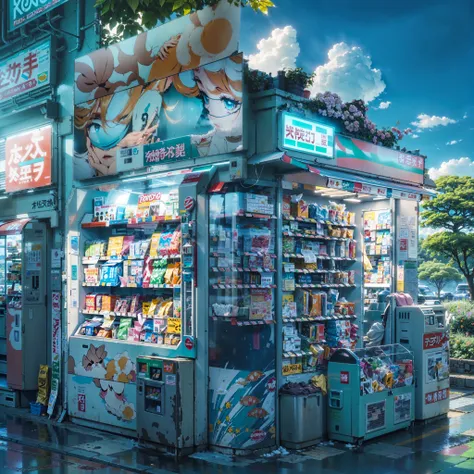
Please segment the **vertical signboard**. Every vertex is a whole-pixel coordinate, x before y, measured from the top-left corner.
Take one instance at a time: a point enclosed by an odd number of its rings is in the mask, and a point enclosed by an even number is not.
[[[49,39],[40,43],[34,45],[11,56],[4,60],[0,61],[0,103],[23,94],[48,85],[51,83],[51,43]]]
[[[59,392],[61,369],[61,294],[58,292],[52,292],[51,296],[52,298],[52,360],[51,389],[47,412],[49,416],[52,416]]]
[[[6,191],[11,192],[48,186],[52,183],[51,171],[52,149],[52,127],[50,125],[6,138],[5,155]]]
[[[8,8],[8,30],[12,31],[20,27],[53,9],[67,2],[67,0],[7,0]]]

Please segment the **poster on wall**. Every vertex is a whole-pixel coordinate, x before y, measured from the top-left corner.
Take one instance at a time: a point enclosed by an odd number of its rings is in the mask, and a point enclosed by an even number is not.
[[[51,354],[52,358],[51,389],[47,412],[50,417],[53,413],[59,391],[61,371],[61,294],[58,292],[51,292],[52,304],[52,350]]]
[[[28,189],[37,188],[50,185],[52,182],[51,170],[52,148],[52,127],[50,125],[37,129],[35,129],[6,138],[5,153],[5,188],[7,192],[13,192]]]
[[[8,30],[12,31],[20,27],[53,9],[67,2],[67,0],[39,0],[33,1],[17,0],[8,0]]]
[[[11,56],[4,60],[0,61],[0,103],[8,100],[12,98],[50,84],[51,80],[50,62],[51,56],[51,43],[49,39],[19,52],[13,56]]]
[[[191,147],[177,147],[175,142],[166,147],[155,147],[154,163],[166,161],[158,158],[184,159],[181,154],[186,153],[188,159],[233,152],[242,150],[242,54],[237,54],[240,23],[240,8],[223,0],[216,5],[180,18],[105,49],[100,49],[75,61],[74,160],[74,177],[78,180],[117,174],[117,155],[122,149],[148,145],[189,136]]]

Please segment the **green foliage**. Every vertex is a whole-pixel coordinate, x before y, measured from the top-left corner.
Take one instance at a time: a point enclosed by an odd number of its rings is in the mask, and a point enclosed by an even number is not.
[[[421,214],[423,220],[422,224],[427,227],[442,228],[454,232],[471,231],[474,227],[474,178],[463,176],[442,176],[436,182],[438,195],[433,199],[424,203],[423,206],[424,210]]]
[[[465,300],[463,301],[453,302],[446,305],[447,310],[451,318],[451,325],[450,327],[451,333],[458,333],[470,336],[474,336],[474,302]]]
[[[426,261],[419,266],[418,275],[419,279],[427,281],[434,285],[437,289],[439,298],[442,290],[448,282],[461,280],[461,275],[452,265],[443,263],[434,260],[432,261]]]
[[[450,336],[450,353],[451,357],[456,358],[474,360],[474,338],[469,336],[465,336],[461,334],[455,334]]]
[[[315,73],[310,74],[304,71],[302,67],[298,67],[293,69],[285,69],[285,75],[287,84],[293,83],[304,88],[310,87],[313,85]]]
[[[105,44],[111,44],[140,33],[145,29],[150,29],[156,26],[157,22],[165,22],[173,15],[181,16],[209,5],[216,5],[219,0],[96,0],[95,6],[100,9],[100,16],[102,25],[107,27],[103,40]],[[269,10],[275,4],[270,0],[226,0],[235,5],[249,6],[255,11],[267,14]]]

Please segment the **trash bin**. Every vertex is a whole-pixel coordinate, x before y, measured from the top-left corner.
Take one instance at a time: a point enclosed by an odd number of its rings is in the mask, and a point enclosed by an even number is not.
[[[301,449],[318,443],[326,436],[326,412],[325,399],[320,391],[314,393],[305,395],[300,395],[280,394],[280,441],[283,446],[292,449]]]

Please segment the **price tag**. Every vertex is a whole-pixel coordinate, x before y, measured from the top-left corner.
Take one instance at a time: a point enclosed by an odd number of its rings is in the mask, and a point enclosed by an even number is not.
[[[293,263],[285,263],[284,266],[284,272],[288,273],[292,273],[295,272],[295,264]]]
[[[167,329],[167,333],[176,334],[181,334],[181,319],[179,318],[171,318],[169,317],[167,321],[168,321]]]
[[[303,364],[299,363],[298,364],[294,364],[284,365],[282,368],[282,372],[283,376],[287,376],[289,375],[302,373],[302,365]]]

